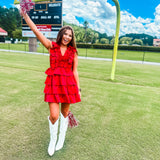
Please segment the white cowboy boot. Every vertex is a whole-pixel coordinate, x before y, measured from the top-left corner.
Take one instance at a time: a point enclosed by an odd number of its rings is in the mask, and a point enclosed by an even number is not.
[[[68,127],[68,115],[65,119],[62,113],[61,114],[60,129],[59,137],[58,142],[56,146],[56,151],[61,149],[63,146],[65,139],[66,132]]]
[[[51,157],[53,155],[55,151],[55,147],[57,139],[58,125],[59,118],[53,125],[51,122],[48,116],[49,125],[50,133],[50,142],[48,148],[48,153]]]

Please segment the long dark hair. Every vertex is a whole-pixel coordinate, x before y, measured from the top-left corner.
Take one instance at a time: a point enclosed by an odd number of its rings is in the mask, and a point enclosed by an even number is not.
[[[72,34],[72,39],[68,45],[69,46],[71,46],[77,48],[76,45],[74,32],[72,28],[73,27],[66,25],[68,26],[63,26],[59,31],[57,37],[56,42],[59,46],[61,44],[62,38],[64,34],[66,31],[67,30],[71,30]]]

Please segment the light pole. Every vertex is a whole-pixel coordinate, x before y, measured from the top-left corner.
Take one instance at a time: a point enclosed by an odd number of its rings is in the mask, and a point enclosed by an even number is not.
[[[115,4],[116,5],[117,17],[116,32],[114,46],[113,52],[112,67],[111,76],[111,80],[114,80],[115,76],[116,61],[117,56],[118,42],[119,37],[120,23],[120,6],[118,0],[112,0]]]
[[[87,33],[88,24],[90,24],[86,21],[84,21],[83,26],[84,24],[85,34],[85,38],[86,50],[86,58],[87,56],[87,43],[86,45],[87,41],[86,43]]]

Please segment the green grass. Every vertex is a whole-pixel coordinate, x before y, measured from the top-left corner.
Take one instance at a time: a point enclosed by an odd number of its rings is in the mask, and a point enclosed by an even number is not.
[[[159,62],[160,64],[160,53],[158,52],[151,52],[135,51],[119,50],[118,49],[117,58],[117,59],[132,60],[141,61],[145,60],[143,61],[155,62]],[[104,58],[108,58],[112,59],[113,50],[112,52],[112,50],[98,49],[84,49],[80,48],[78,49],[79,53],[80,56],[95,57]]]
[[[0,43],[0,49],[1,49],[13,50],[24,51],[28,52],[29,50],[29,44],[28,43],[24,43],[12,44],[8,44]],[[48,53],[47,49],[44,48],[42,44],[38,44],[37,47],[37,52],[44,53]]]
[[[119,50],[117,55],[117,59],[132,60],[143,61],[155,62],[159,62],[160,64],[160,53],[158,52],[153,52],[133,51]],[[97,49],[92,49],[78,48],[79,56],[95,57],[102,58],[108,58],[112,59],[113,50]],[[0,49],[21,50],[19,51],[29,51],[29,48],[28,43],[16,44],[6,44],[0,43]],[[43,44],[39,44],[37,48],[37,52],[44,53],[48,53],[47,49],[46,49],[41,45]]]
[[[0,96],[0,115],[0,137],[1,141],[0,146],[1,149],[0,156],[2,160],[48,160],[52,159],[61,160],[140,160],[159,160],[160,154],[160,139],[159,135],[160,131],[160,106],[159,102],[160,92],[160,66],[156,66],[137,64],[121,63],[117,62],[116,78],[115,82],[110,80],[111,62],[83,60],[79,60],[79,70],[80,82],[82,90],[82,102],[71,106],[71,110],[80,122],[79,127],[72,129],[68,129],[64,146],[62,150],[55,153],[53,157],[49,157],[47,153],[47,149],[49,141],[49,133],[47,117],[49,113],[48,105],[43,100],[43,92],[45,77],[44,72],[49,65],[49,57],[42,55],[35,55],[15,53],[0,52],[0,70],[1,76],[0,81],[1,85]]]

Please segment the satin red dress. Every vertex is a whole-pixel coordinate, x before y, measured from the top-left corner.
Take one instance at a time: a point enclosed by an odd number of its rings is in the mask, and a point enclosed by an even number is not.
[[[65,103],[76,103],[81,101],[77,84],[72,70],[73,66],[73,60],[76,53],[76,49],[70,45],[67,49],[64,55],[62,56],[61,52],[60,47],[57,43],[53,42],[52,43],[52,47],[50,50],[50,68],[47,69],[45,73],[47,74],[47,78],[46,78],[44,91],[45,95],[44,101],[46,102]]]

